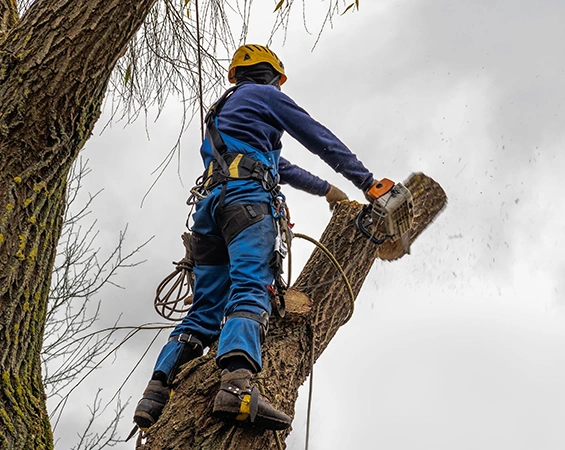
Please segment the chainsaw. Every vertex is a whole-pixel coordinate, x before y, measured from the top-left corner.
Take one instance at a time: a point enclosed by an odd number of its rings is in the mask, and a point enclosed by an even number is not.
[[[400,239],[406,254],[410,249],[410,230],[413,224],[414,210],[413,198],[411,192],[401,183],[395,183],[385,177],[370,188],[366,193],[366,197],[371,200],[370,204],[364,206],[356,216],[355,223],[358,229],[372,242],[379,245],[388,240],[396,241]]]

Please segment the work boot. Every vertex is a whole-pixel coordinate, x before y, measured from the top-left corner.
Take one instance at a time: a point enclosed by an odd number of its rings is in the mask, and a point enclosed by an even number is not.
[[[134,421],[142,431],[146,431],[149,427],[155,423],[161,414],[170,396],[170,391],[169,387],[163,385],[160,380],[151,380],[145,390],[141,399],[138,403],[134,415]]]
[[[252,372],[246,369],[240,369],[230,372],[226,369],[221,373],[221,384],[220,389],[214,401],[213,414],[215,417],[228,422],[235,421],[235,424],[241,424],[250,423],[262,428],[267,429],[280,430],[288,428],[291,424],[291,418],[285,414],[275,409],[267,400],[262,397],[257,388],[251,382]]]

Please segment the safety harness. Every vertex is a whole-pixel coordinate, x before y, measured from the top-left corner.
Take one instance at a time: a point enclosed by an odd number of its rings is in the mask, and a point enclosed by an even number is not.
[[[220,196],[220,217],[230,224],[225,231],[227,244],[241,230],[270,213],[276,221],[277,234],[274,253],[269,263],[274,272],[274,283],[267,287],[271,299],[272,311],[277,317],[283,317],[285,313],[284,296],[288,288],[288,283],[283,278],[283,260],[289,253],[292,235],[288,221],[289,215],[284,196],[280,191],[278,183],[278,175],[273,175],[273,168],[247,155],[229,151],[217,127],[217,118],[227,100],[240,85],[235,85],[226,91],[209,110],[205,118],[206,128],[206,135],[214,157],[191,191],[191,196],[187,202],[190,206],[204,198],[215,188],[221,185],[222,189]],[[263,188],[272,195],[271,208],[261,205],[237,205],[223,206],[227,184],[230,180],[252,180],[260,183]],[[186,272],[187,268],[192,269],[194,261],[189,237],[183,237],[187,254],[183,261],[177,263],[177,270],[159,285],[155,301],[157,311],[164,309],[171,310],[168,300],[174,288],[179,288],[178,282],[173,284],[173,289],[163,295],[165,287],[174,278],[193,279]],[[261,342],[268,331],[268,316],[246,312],[234,312],[224,318],[223,323],[232,318],[245,318],[253,320],[261,325]],[[185,305],[190,305],[193,297],[185,292],[184,299]],[[290,256],[289,258],[289,281],[290,279]],[[166,318],[172,319],[168,313]]]
[[[267,192],[272,193],[278,190],[278,177],[271,172],[272,168],[249,156],[241,153],[229,152],[227,147],[217,127],[217,118],[226,101],[240,85],[235,85],[227,90],[209,110],[205,118],[206,128],[206,136],[210,145],[214,158],[208,166],[194,188],[190,191],[198,200],[204,198],[212,189],[222,184],[222,191],[219,205],[223,205],[227,182],[231,180],[251,180],[259,182]]]

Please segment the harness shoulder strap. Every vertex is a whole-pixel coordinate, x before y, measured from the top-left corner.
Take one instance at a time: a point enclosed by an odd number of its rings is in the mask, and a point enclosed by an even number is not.
[[[235,85],[225,91],[218,101],[210,108],[205,118],[206,126],[206,135],[209,141],[214,157],[219,163],[223,173],[227,176],[229,173],[229,169],[222,156],[226,152],[227,147],[221,136],[216,124],[216,119],[227,100],[231,95],[240,85]]]
[[[278,185],[278,176],[271,173],[269,168],[259,161],[246,155],[242,154],[228,153],[226,145],[217,127],[217,118],[226,102],[233,93],[241,85],[235,85],[225,91],[218,101],[210,108],[206,116],[206,136],[210,145],[214,158],[214,162],[217,162],[218,172],[213,166],[204,178],[207,180],[205,185],[208,189],[219,184],[223,184],[222,197],[225,193],[225,184],[226,180],[237,178],[240,179],[252,179],[261,183],[265,189],[269,192],[273,191]],[[234,154],[237,161],[237,174],[235,177],[230,170],[230,163],[233,167],[234,159],[229,157]]]

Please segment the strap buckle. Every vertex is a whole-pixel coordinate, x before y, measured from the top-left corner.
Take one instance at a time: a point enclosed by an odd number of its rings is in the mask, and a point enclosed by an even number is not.
[[[178,342],[186,344],[189,343],[193,343],[198,345],[203,348],[203,343],[193,334],[189,334],[181,333],[181,334],[169,337],[168,342]]]

